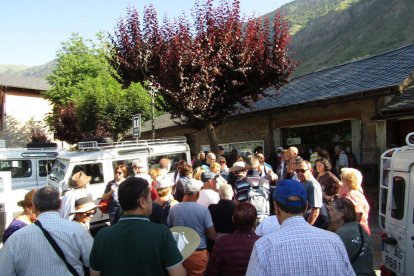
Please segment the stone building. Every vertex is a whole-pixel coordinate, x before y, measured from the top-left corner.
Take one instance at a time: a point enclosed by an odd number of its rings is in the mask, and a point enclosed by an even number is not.
[[[267,154],[276,146],[286,147],[295,145],[304,150],[319,145],[331,152],[336,144],[342,144],[351,149],[359,164],[368,166],[377,164],[381,154],[389,144],[403,144],[401,137],[414,130],[414,89],[412,89],[414,76],[414,44],[378,55],[315,72],[292,79],[290,83],[277,91],[269,90],[270,96],[255,103],[252,109],[244,110],[225,120],[216,130],[219,143],[224,145],[227,150],[235,148],[252,152],[252,146],[262,143]],[[155,119],[156,137],[186,136],[192,150],[196,152],[208,144],[208,139],[204,131],[199,131],[176,125],[167,114]],[[151,122],[145,122],[142,128],[142,138],[151,138]]]

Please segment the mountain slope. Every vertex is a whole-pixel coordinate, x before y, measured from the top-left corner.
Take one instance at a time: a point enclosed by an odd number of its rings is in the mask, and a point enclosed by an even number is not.
[[[293,35],[291,48],[294,58],[302,63],[295,72],[296,76],[343,63],[359,58],[377,54],[401,47],[408,44],[414,43],[414,1],[410,0],[362,0],[352,5],[348,9],[339,11],[331,11],[327,14],[314,20],[308,21],[306,27]]]
[[[353,4],[361,0],[296,0],[284,5],[277,10],[271,12],[261,17],[268,17],[272,20],[278,10],[281,14],[285,16],[289,23],[290,31],[291,36],[305,27],[309,21],[316,19],[325,15],[332,11],[338,11],[346,9]]]
[[[50,74],[51,74],[56,65],[56,61],[54,60],[51,61],[45,64],[28,68],[24,70],[17,72],[16,74],[20,76],[24,76],[40,78],[45,78]]]
[[[23,65],[0,65],[0,74],[14,74],[16,73],[24,70],[30,68],[29,66]]]

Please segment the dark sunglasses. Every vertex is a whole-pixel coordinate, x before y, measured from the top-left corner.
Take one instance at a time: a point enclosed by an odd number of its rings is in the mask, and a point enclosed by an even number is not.
[[[122,172],[116,172],[116,174],[121,175],[124,173]]]
[[[97,212],[96,209],[95,209],[82,213],[85,215],[89,216],[93,215]]]
[[[226,163],[226,161],[219,161],[219,163]]]
[[[302,173],[302,174],[306,172],[307,170],[308,172],[308,169],[304,170],[306,169],[299,169],[294,171],[297,173]]]

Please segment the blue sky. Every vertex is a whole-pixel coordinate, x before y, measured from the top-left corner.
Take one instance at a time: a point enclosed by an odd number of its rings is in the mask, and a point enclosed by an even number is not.
[[[179,16],[182,12],[189,16],[196,0],[65,0],[1,0],[0,5],[1,14],[0,19],[0,64],[28,65],[33,66],[43,64],[54,59],[56,51],[60,49],[61,43],[69,38],[71,33],[76,32],[85,38],[93,38],[98,31],[112,32],[119,18],[126,16],[126,9],[129,5],[135,7],[141,14],[145,5],[152,3],[161,17],[165,14],[170,18]],[[259,16],[272,11],[284,4],[293,0],[240,0],[242,14]]]

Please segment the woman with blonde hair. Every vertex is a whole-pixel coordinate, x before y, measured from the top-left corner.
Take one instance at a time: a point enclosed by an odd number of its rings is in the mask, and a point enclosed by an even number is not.
[[[209,171],[215,174],[220,174],[221,167],[219,163],[217,162],[212,162],[210,165],[209,169],[211,170]]]
[[[354,204],[357,217],[361,218],[356,220],[363,226],[365,231],[370,235],[370,230],[368,224],[368,218],[370,207],[368,202],[363,193],[362,186],[361,188],[362,180],[362,176],[361,172],[356,169],[352,168],[341,168],[341,177],[342,185],[339,191],[339,197],[349,199]]]
[[[193,172],[193,178],[197,180],[201,180],[201,175],[204,171],[204,169],[200,167],[196,167]]]
[[[35,213],[33,202],[33,198],[36,191],[37,190],[32,190],[29,192],[25,194],[24,200],[17,202],[17,205],[23,208],[23,212],[15,218],[4,232],[2,241],[3,245],[9,237],[16,231],[36,221],[37,217]]]

